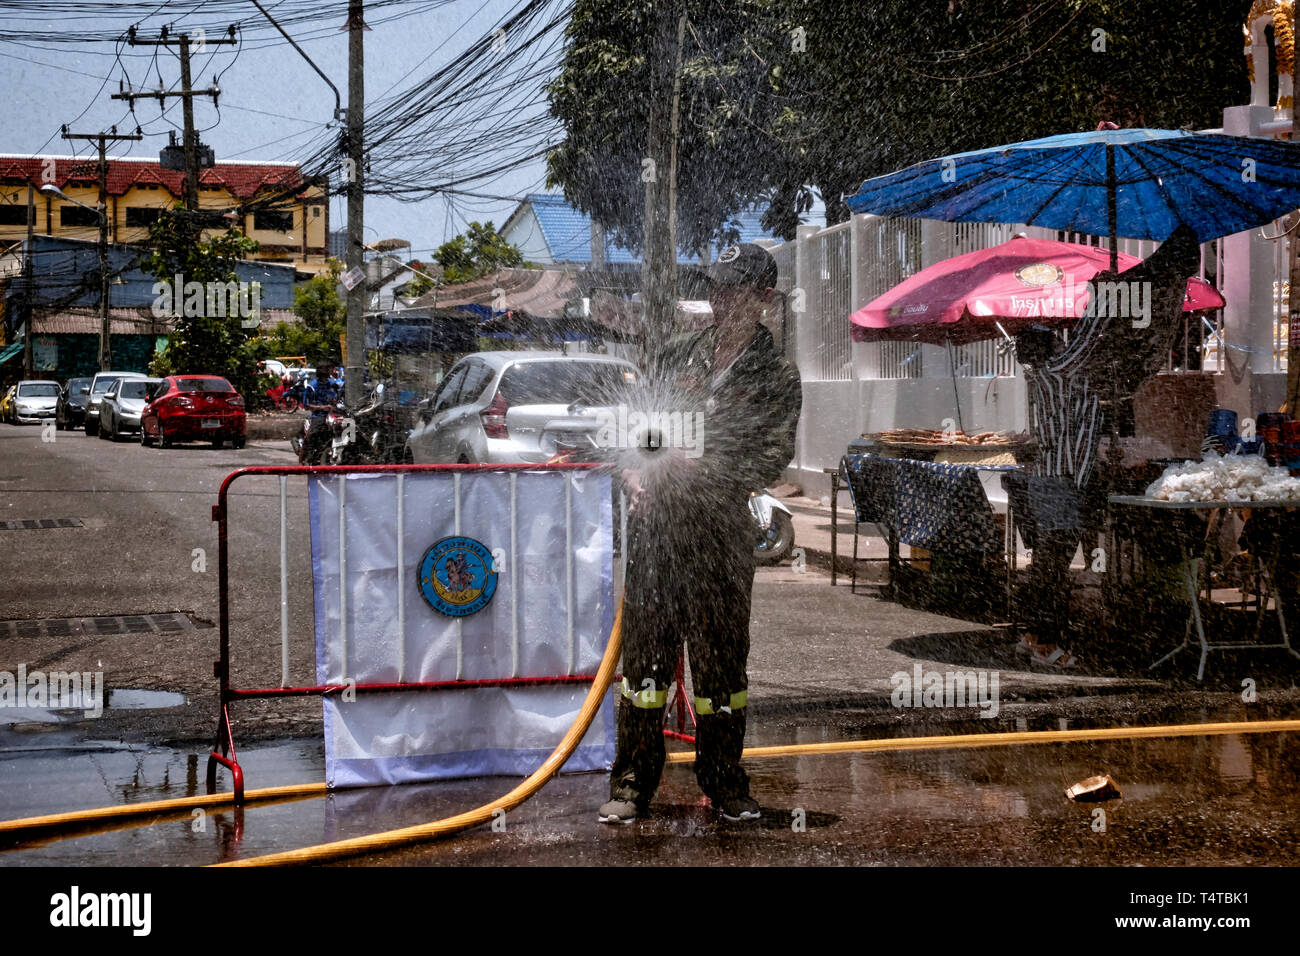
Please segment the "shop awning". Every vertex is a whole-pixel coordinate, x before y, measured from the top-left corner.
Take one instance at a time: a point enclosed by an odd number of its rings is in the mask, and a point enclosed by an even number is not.
[[[447,353],[466,353],[475,351],[478,347],[477,320],[469,314],[453,312],[449,314],[439,311],[421,314],[404,311],[367,315],[366,320],[366,347],[392,353],[412,354]]]
[[[4,364],[23,352],[23,343],[19,342],[5,347],[0,352],[0,365]]]

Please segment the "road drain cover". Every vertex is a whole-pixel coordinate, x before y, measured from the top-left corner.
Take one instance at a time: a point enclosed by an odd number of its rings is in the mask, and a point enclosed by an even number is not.
[[[176,633],[213,625],[206,622],[197,623],[184,613],[167,613],[163,614],[150,614],[14,621],[0,621],[0,639],[7,637],[69,637],[77,635],[104,635],[138,633]]]
[[[35,530],[59,528],[70,528],[83,527],[84,525],[80,518],[64,518],[20,519],[0,521],[0,530]]]

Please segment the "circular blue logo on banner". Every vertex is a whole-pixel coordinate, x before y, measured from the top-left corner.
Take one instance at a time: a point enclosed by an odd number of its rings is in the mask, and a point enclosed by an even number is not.
[[[418,568],[418,582],[422,595],[432,608],[448,616],[463,617],[476,613],[490,602],[495,592],[498,578],[491,553],[485,545],[471,537],[453,536],[439,540],[427,550]]]

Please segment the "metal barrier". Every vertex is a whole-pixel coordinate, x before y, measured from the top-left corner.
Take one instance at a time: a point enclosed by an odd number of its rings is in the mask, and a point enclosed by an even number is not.
[[[397,478],[397,524],[396,529],[399,581],[405,569],[403,549],[403,475],[414,473],[441,472],[490,472],[590,471],[598,465],[562,463],[542,465],[409,465],[253,467],[238,469],[227,476],[218,491],[218,503],[212,507],[212,519],[218,523],[219,561],[219,659],[214,662],[214,676],[219,680],[220,696],[216,739],[207,764],[207,789],[215,793],[218,764],[230,770],[236,805],[243,802],[244,776],[236,755],[230,711],[233,702],[246,699],[335,694],[343,691],[369,694],[402,691],[531,686],[546,684],[591,683],[594,674],[575,674],[571,602],[569,670],[568,674],[536,677],[518,677],[518,615],[515,607],[512,660],[514,673],[510,677],[469,680],[461,679],[463,646],[458,643],[456,680],[406,682],[404,656],[397,682],[289,686],[287,483],[289,477],[370,474],[395,474]],[[280,585],[281,687],[233,687],[231,681],[229,536],[229,489],[237,479],[249,476],[280,476]],[[566,485],[567,587],[573,594],[572,503],[572,478]],[[516,480],[510,482],[511,543],[517,539],[516,514],[517,495]],[[399,633],[405,638],[405,597],[399,592],[396,603]],[[459,478],[454,483],[456,533],[460,533],[461,503]],[[346,538],[340,533],[340,564],[346,578]],[[518,571],[515,559],[506,563],[513,584]],[[346,509],[339,507],[340,532],[346,525]],[[679,679],[679,702],[689,707]],[[684,713],[678,709],[679,730],[684,729]],[[621,540],[625,540],[625,520],[619,525]],[[346,612],[342,618],[345,643],[347,638]],[[341,589],[340,598],[346,611],[346,592]],[[516,602],[518,589],[511,588]]]

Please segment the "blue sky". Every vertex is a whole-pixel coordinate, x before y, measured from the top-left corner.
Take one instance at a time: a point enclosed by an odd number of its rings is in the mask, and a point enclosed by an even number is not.
[[[193,86],[206,89],[217,79],[221,92],[219,111],[208,99],[195,99],[196,126],[219,160],[303,162],[342,127],[333,125],[334,93],[247,0],[117,0],[116,6],[100,0],[107,13],[95,19],[73,8],[98,7],[95,0],[67,6],[56,0],[31,0],[18,12],[0,9],[0,82],[9,95],[0,100],[0,152],[93,156],[90,143],[61,139],[62,123],[79,133],[142,127],[146,139],[112,146],[109,155],[155,158],[182,124],[180,99],[169,99],[165,114],[156,100],[137,100],[134,117],[124,101],[111,99],[121,85],[137,91],[179,87],[179,56],[172,50],[115,43],[134,22],[141,39],[155,39],[166,24],[174,34],[204,28],[209,38],[220,36],[233,18],[241,22],[243,46],[211,46],[193,56]],[[525,6],[520,0],[367,0],[366,100],[369,117],[475,45],[491,47],[497,28]],[[470,220],[504,222],[516,205],[516,199],[442,194],[409,202],[374,195],[366,197],[366,241],[395,237],[410,240],[412,256],[427,258],[441,242],[463,231]],[[492,166],[500,156],[524,155],[538,146],[523,139],[471,137],[476,123],[503,123],[545,108],[540,79],[461,104],[454,96],[438,118],[487,150],[457,165],[458,145],[447,132],[442,138],[455,146],[438,161],[436,179],[446,182]],[[339,90],[347,105],[346,0],[263,0]],[[493,197],[517,197],[544,190],[544,161],[537,159],[492,178],[465,183],[460,189]],[[346,228],[346,205],[340,196],[330,203],[330,229]],[[533,49],[559,51],[561,37],[557,31]],[[565,0],[557,0],[543,12],[563,11]]]
[[[110,147],[110,155],[155,156],[182,123],[180,100],[173,99],[164,118],[156,101],[138,101],[134,120],[123,101],[109,98],[127,74],[135,89],[158,89],[160,76],[169,89],[179,86],[179,57],[162,52],[154,63],[152,48],[122,46],[120,61],[113,42],[56,43],[12,36],[15,31],[77,34],[125,31],[131,17],[56,20],[34,9],[31,20],[5,16],[6,39],[0,39],[0,82],[8,94],[0,102],[4,133],[0,152],[90,155],[90,143],[62,141],[59,128],[66,122],[73,132],[97,132],[115,124],[123,131],[142,125],[146,139]],[[244,49],[212,46],[193,57],[195,87],[208,87],[220,73],[220,114],[208,99],[196,99],[196,124],[219,159],[298,161],[331,119],[335,98],[319,76],[277,35],[249,2]],[[374,23],[366,36],[367,106],[440,68],[474,42],[490,36],[498,21],[520,5],[506,0],[450,3],[387,23]],[[467,219],[492,219],[500,226],[515,203],[457,197],[450,203],[439,197],[408,203],[369,195],[366,202],[367,241],[394,236],[411,240],[414,254],[427,254],[447,237],[463,230]],[[287,29],[339,89],[347,105],[347,33],[338,31],[346,17],[330,15],[340,5],[332,3],[317,26],[298,24]],[[464,188],[508,197],[542,189],[544,164],[539,160],[497,178]],[[194,16],[178,16],[176,10],[140,20],[139,36],[154,38],[164,23],[175,23],[173,32],[215,22],[237,5],[227,4],[213,16],[196,3],[178,12],[198,11]],[[337,197],[330,206],[331,229],[345,228],[345,203]],[[398,12],[436,5],[413,3],[398,8]],[[264,6],[277,15],[275,0],[265,0]],[[298,39],[313,32],[327,35]]]

